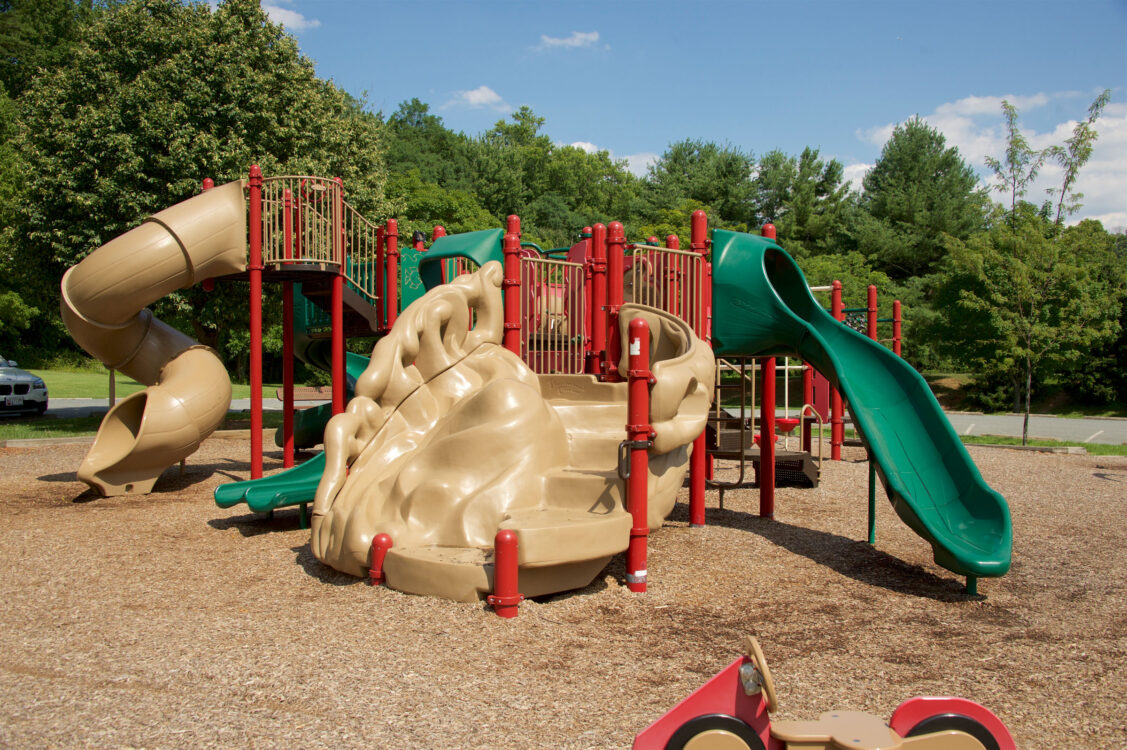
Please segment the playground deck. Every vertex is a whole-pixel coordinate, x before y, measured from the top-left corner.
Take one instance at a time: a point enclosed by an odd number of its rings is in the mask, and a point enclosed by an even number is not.
[[[523,603],[517,620],[501,620],[480,606],[401,594],[333,571],[314,560],[294,509],[267,520],[237,508],[219,510],[211,498],[216,484],[249,476],[246,441],[209,439],[185,468],[168,469],[150,496],[95,497],[74,475],[87,446],[0,450],[0,601],[0,746],[609,748],[629,746],[634,735],[733,659],[742,633],[757,633],[778,682],[781,718],[809,718],[832,708],[853,708],[887,716],[901,700],[915,694],[960,694],[988,706],[1006,722],[1020,747],[1106,748],[1127,745],[1127,614],[1127,527],[1122,522],[1127,486],[1127,460],[970,448],[986,480],[1010,500],[1014,527],[1013,568],[1006,577],[982,581],[983,600],[965,596],[960,579],[932,563],[931,548],[879,502],[876,549],[864,544],[867,468],[863,462],[826,462],[818,490],[779,489],[774,521],[759,519],[756,490],[727,491],[723,513],[710,491],[708,528],[689,529],[683,503],[650,541],[648,594],[627,592],[621,558],[584,591]],[[280,467],[280,453],[267,454],[267,473]],[[846,449],[846,459],[860,459],[860,449]]]

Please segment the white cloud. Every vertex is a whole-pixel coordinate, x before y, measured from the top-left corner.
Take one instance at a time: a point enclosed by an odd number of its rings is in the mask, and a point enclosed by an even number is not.
[[[490,109],[500,112],[510,112],[513,108],[496,92],[487,86],[483,85],[475,89],[469,90],[456,91],[452,99],[443,104],[441,108],[460,107],[472,109]]]
[[[319,27],[321,25],[319,20],[308,18],[294,9],[282,7],[275,3],[264,2],[261,6],[263,10],[271,20],[284,26],[290,31],[297,32]],[[283,3],[292,4],[286,0],[278,0]]]
[[[862,182],[864,177],[874,164],[856,163],[844,167],[844,181],[849,184],[852,189],[859,192],[862,190]]]
[[[600,36],[599,32],[595,31],[589,32],[583,32],[573,31],[568,37],[552,37],[545,35],[540,35],[540,44],[536,49],[542,50],[553,49],[572,49],[593,46],[598,43]]]
[[[619,155],[612,150],[601,148],[593,143],[585,141],[577,141],[566,145],[580,149],[590,154],[606,150],[613,161],[625,161],[628,171],[639,177],[645,176],[649,167],[658,160],[659,155],[652,152],[640,152],[635,154]]]
[[[1082,117],[1086,109],[1083,103],[1094,98],[1095,93],[1061,92],[1052,94],[1040,93],[1028,96],[972,96],[941,105],[922,119],[942,133],[949,144],[958,148],[963,159],[979,173],[985,184],[993,184],[994,176],[984,163],[987,156],[1002,158],[1006,147],[1006,127],[1001,111],[1001,100],[1006,99],[1017,108],[1020,115],[1063,99],[1071,100],[1069,107]],[[1099,218],[1109,231],[1122,231],[1127,225],[1123,196],[1127,195],[1127,103],[1113,103],[1108,105],[1095,127],[1099,135],[1088,163],[1082,169],[1073,190],[1084,194],[1081,211],[1071,217],[1070,223],[1086,218]],[[1041,131],[1021,126],[1020,118],[1018,127],[1033,149],[1043,149],[1051,145],[1061,145],[1071,136],[1077,120],[1063,121]],[[1063,174],[1059,166],[1051,162],[1044,165],[1037,180],[1024,198],[1038,205],[1048,198],[1046,188],[1059,187]],[[881,146],[889,139],[896,122],[856,131],[859,140]],[[1002,200],[1001,193],[991,192],[995,200]]]

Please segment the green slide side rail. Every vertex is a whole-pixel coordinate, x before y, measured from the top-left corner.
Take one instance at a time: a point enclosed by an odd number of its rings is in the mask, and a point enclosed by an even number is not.
[[[744,233],[716,230],[713,234],[713,347],[717,356],[798,356],[810,363],[840,390],[849,405],[855,427],[877,465],[877,472],[899,517],[932,546],[936,563],[957,574],[976,577],[1004,576],[1011,564],[1012,524],[1006,499],[987,485],[922,377],[911,366],[879,344],[836,321],[817,303],[795,261],[774,241]]]
[[[504,235],[504,229],[490,229],[445,236],[437,239],[425,253],[419,254],[418,267],[418,274],[426,290],[431,290],[442,283],[442,260],[463,257],[472,260],[479,267],[492,260],[503,261],[502,242]],[[405,296],[403,307],[407,307],[408,301]]]

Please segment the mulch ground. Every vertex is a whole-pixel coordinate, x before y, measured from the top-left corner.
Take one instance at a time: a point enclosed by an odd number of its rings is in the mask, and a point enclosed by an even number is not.
[[[216,484],[248,476],[247,441],[211,440],[191,459],[183,475],[171,468],[148,497],[97,498],[74,479],[86,445],[0,451],[0,747],[168,747],[605,748],[630,746],[633,736],[736,657],[742,633],[757,634],[776,677],[782,718],[812,718],[833,707],[866,710],[887,718],[901,701],[916,694],[961,695],[981,702],[1003,718],[1021,747],[1113,748],[1127,745],[1127,460],[970,448],[987,481],[1009,498],[1014,522],[1014,564],[1006,578],[980,581],[980,597],[963,594],[962,581],[933,563],[929,548],[880,501],[877,546],[865,544],[867,467],[856,450],[825,466],[819,490],[780,489],[774,521],[757,518],[757,490],[728,491],[723,511],[710,491],[708,527],[690,530],[684,503],[650,539],[648,594],[627,591],[621,558],[585,590],[524,603],[516,620],[501,620],[483,606],[406,595],[336,573],[313,559],[295,509],[269,519],[215,506],[210,496]]]

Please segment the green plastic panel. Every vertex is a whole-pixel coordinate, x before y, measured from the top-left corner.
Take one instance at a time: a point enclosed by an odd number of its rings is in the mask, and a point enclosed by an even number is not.
[[[932,545],[935,562],[957,574],[971,576],[1001,576],[1009,570],[1012,550],[1012,524],[1006,499],[987,485],[920,374],[886,348],[833,319],[815,300],[801,271],[790,256],[771,240],[747,234],[718,230],[713,233],[713,345],[717,356],[797,356],[810,363],[839,389],[849,405],[855,427],[877,465],[877,473],[896,512],[907,525]]]
[[[418,273],[426,289],[431,289],[442,283],[441,272],[442,260],[462,257],[470,259],[479,267],[492,260],[503,261],[502,242],[504,235],[504,229],[490,229],[445,236],[437,239],[418,261]]]

